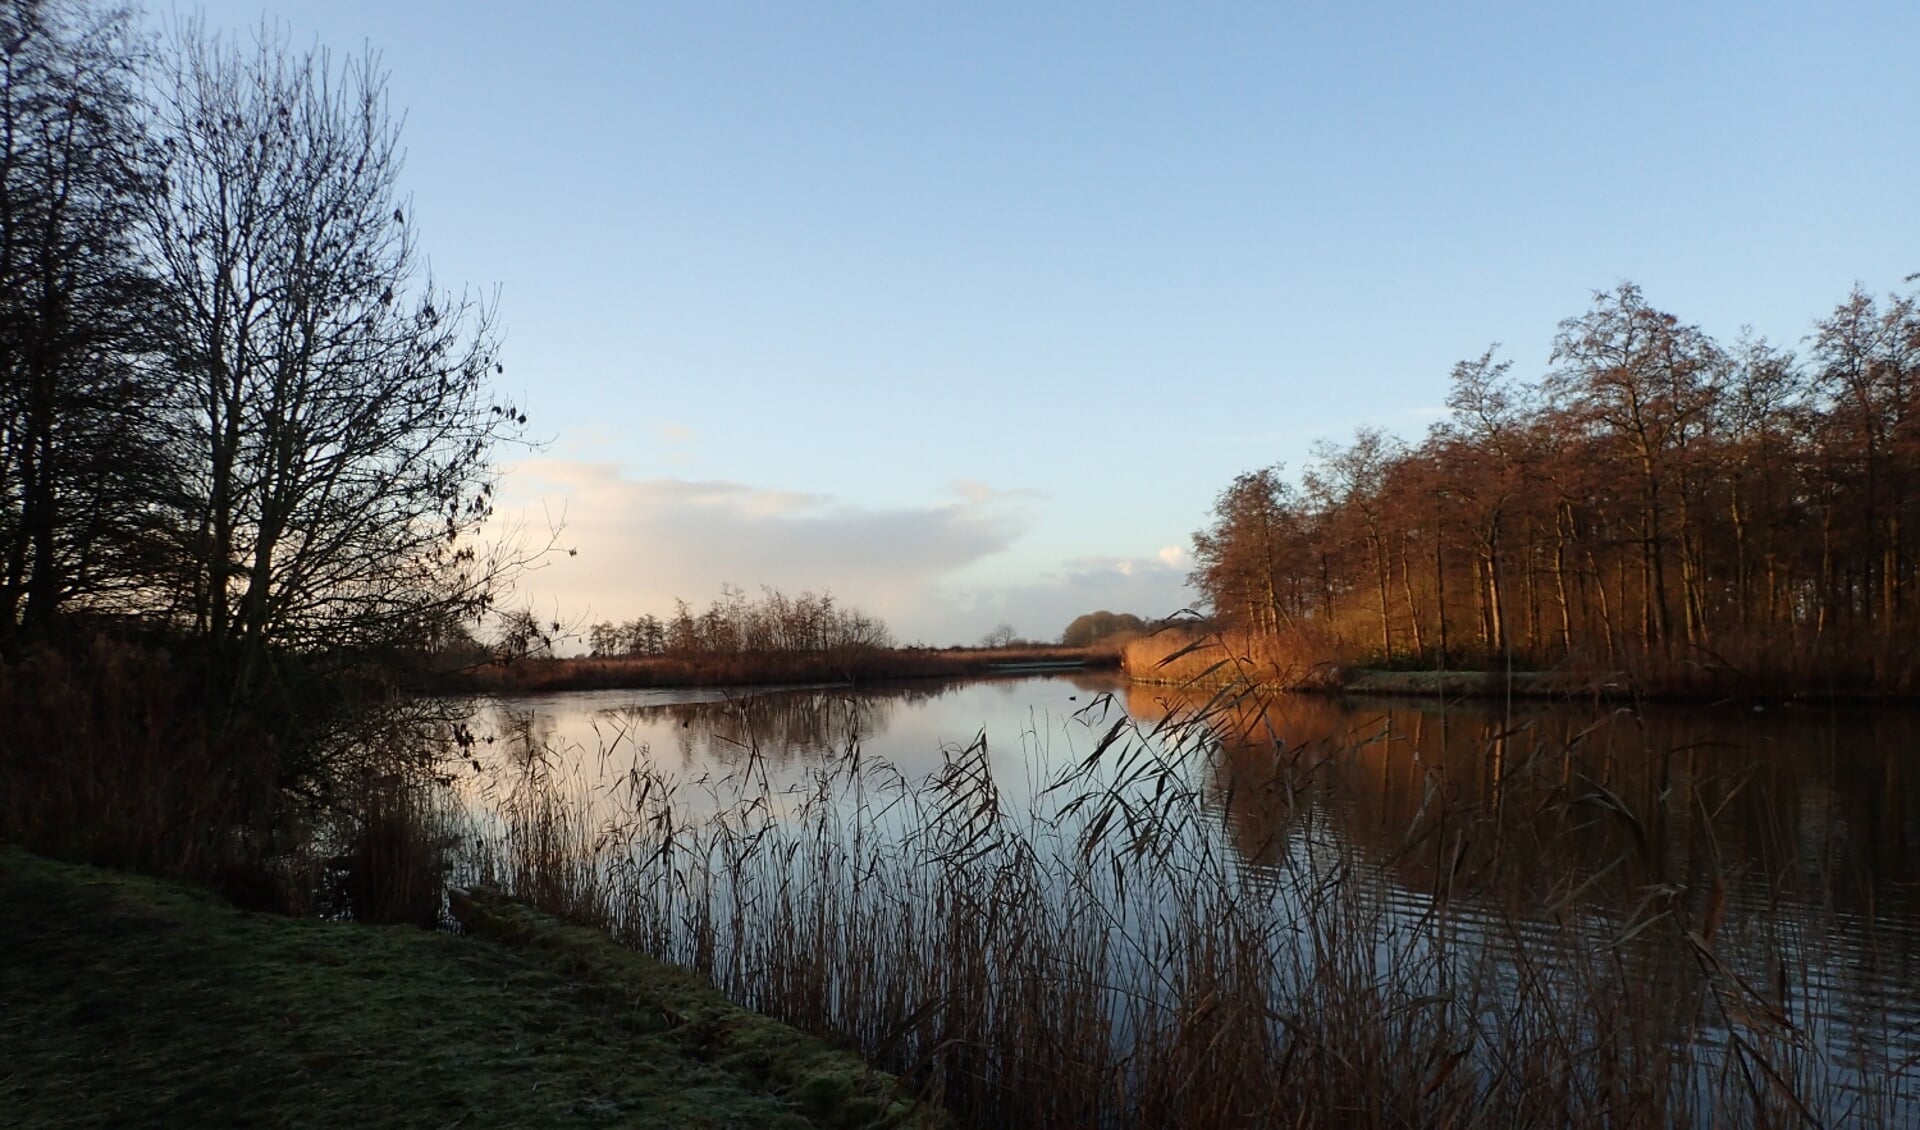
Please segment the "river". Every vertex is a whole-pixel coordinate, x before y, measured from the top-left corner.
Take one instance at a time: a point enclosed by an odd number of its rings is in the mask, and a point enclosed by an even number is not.
[[[975,765],[991,775],[999,808],[1018,817],[1039,806],[1056,815],[1085,784],[1075,773],[1122,722],[1132,742],[1157,754],[1198,732],[1207,756],[1190,792],[1201,832],[1182,851],[1221,849],[1225,867],[1256,887],[1266,879],[1295,917],[1327,859],[1358,862],[1381,883],[1386,961],[1428,960],[1429,944],[1396,941],[1444,917],[1449,942],[1502,953],[1494,980],[1520,978],[1529,947],[1589,946],[1675,1007],[1651,1023],[1661,1039],[1697,1043],[1709,1068],[1774,1040],[1798,1050],[1789,1078],[1824,1120],[1859,1114],[1862,1089],[1881,1116],[1920,1114],[1910,1061],[1920,1043],[1920,779],[1910,762],[1920,743],[1920,714],[1909,710],[1348,700],[1303,696],[1234,701],[1087,674],[878,687],[584,692],[485,702],[474,715],[484,757],[474,758],[470,794],[481,805],[531,761],[567,782],[588,826],[618,821],[620,780],[675,780],[681,820],[697,821],[738,804],[746,781],[764,795],[794,795],[850,756],[886,766],[906,786]],[[1172,812],[1165,769],[1146,774],[1119,767],[1126,795]],[[1713,1085],[1689,1078],[1681,1093],[1711,1118]]]

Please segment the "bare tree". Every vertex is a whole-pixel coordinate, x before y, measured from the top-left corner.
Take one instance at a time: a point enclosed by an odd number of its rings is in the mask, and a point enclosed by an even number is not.
[[[0,7],[0,639],[22,627],[44,625],[75,596],[123,604],[144,584],[151,531],[165,488],[156,383],[141,362],[154,288],[142,272],[131,233],[133,203],[141,186],[132,17],[126,9],[97,10],[62,0],[20,0]]]
[[[1215,613],[1258,632],[1275,633],[1305,614],[1304,580],[1312,571],[1302,507],[1291,486],[1282,479],[1281,465],[1241,474],[1215,499],[1212,524],[1193,536],[1195,567],[1189,581],[1208,595]]]
[[[1389,470],[1404,457],[1404,445],[1375,427],[1357,428],[1352,444],[1343,448],[1323,440],[1312,449],[1319,465],[1303,478],[1308,491],[1324,508],[1337,509],[1351,521],[1339,524],[1356,525],[1374,575],[1381,657],[1390,663],[1394,654],[1388,587],[1391,573],[1388,521],[1384,496]]]
[[[1843,581],[1829,563],[1827,601],[1837,607],[1867,606],[1877,612],[1882,634],[1891,634],[1902,617],[1909,581],[1908,529],[1915,515],[1916,456],[1920,456],[1920,298],[1895,294],[1884,305],[1858,287],[1832,314],[1816,323],[1812,352],[1814,389],[1825,414],[1819,436],[1828,458],[1829,494],[1847,513],[1828,517],[1851,528],[1863,552],[1855,574]],[[1858,590],[1843,595],[1835,589]]]
[[[1434,430],[1433,453],[1448,475],[1447,496],[1469,536],[1475,570],[1473,589],[1478,595],[1481,612],[1481,643],[1486,652],[1504,654],[1510,650],[1511,636],[1504,579],[1507,573],[1506,546],[1517,496],[1523,492],[1524,422],[1531,404],[1528,394],[1510,378],[1511,361],[1497,359],[1497,343],[1474,359],[1457,362],[1450,373],[1451,386],[1446,402],[1452,419]]]
[[[1650,646],[1672,640],[1669,573],[1674,543],[1678,541],[1687,642],[1700,642],[1704,635],[1698,554],[1686,535],[1693,503],[1691,449],[1711,417],[1726,364],[1723,353],[1705,333],[1650,305],[1631,283],[1595,295],[1594,307],[1585,315],[1564,321],[1554,343],[1553,360],[1561,365],[1545,385],[1602,437],[1610,437],[1624,446],[1639,486],[1639,537],[1643,558],[1643,640]]]
[[[1193,583],[1219,618],[1266,631],[1276,609],[1346,623],[1377,615],[1381,652],[1402,629],[1387,613],[1395,560],[1413,650],[1448,661],[1604,664],[1684,686],[1734,673],[1798,682],[1814,676],[1905,689],[1920,679],[1920,650],[1913,645],[1920,563],[1911,529],[1920,521],[1920,295],[1855,292],[1815,325],[1804,360],[1745,333],[1729,350],[1625,285],[1597,294],[1588,313],[1562,322],[1545,380],[1518,382],[1493,350],[1454,367],[1448,418],[1412,451],[1362,435],[1353,448],[1327,447],[1297,496],[1269,470],[1238,476],[1215,504],[1212,525],[1196,535]],[[1470,591],[1479,616],[1478,655],[1457,654],[1453,619]],[[1422,646],[1429,625],[1438,648]]]
[[[1001,623],[984,635],[980,642],[980,647],[992,649],[1005,648],[1013,642],[1016,633],[1013,627],[1006,623]]]
[[[175,372],[191,523],[182,532],[194,624],[241,689],[254,682],[277,649],[378,649],[415,641],[441,621],[468,617],[488,607],[508,562],[476,553],[473,538],[492,506],[491,450],[526,424],[516,407],[491,398],[487,379],[498,367],[492,305],[442,293],[424,273],[398,179],[402,156],[378,58],[368,54],[338,65],[324,50],[291,51],[281,36],[262,30],[251,47],[215,38],[191,23],[177,28],[150,129],[161,139],[159,189],[147,198],[146,231],[167,291],[165,327]]]

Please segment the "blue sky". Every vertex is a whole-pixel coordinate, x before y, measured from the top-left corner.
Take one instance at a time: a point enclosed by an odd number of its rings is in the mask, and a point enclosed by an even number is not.
[[[304,42],[381,50],[405,129],[417,227],[441,282],[500,288],[509,392],[524,399],[547,448],[513,455],[503,494],[514,511],[565,516],[568,556],[527,578],[517,598],[568,618],[621,618],[715,596],[721,583],[824,588],[884,616],[906,640],[971,641],[1001,621],[1043,638],[1096,606],[1156,615],[1184,604],[1187,541],[1233,474],[1280,460],[1298,471],[1312,442],[1375,423],[1414,439],[1438,416],[1449,366],[1499,340],[1523,376],[1543,372],[1555,324],[1622,279],[1639,282],[1652,302],[1729,339],[1745,324],[1790,344],[1857,283],[1885,292],[1919,269],[1920,5],[725,4],[329,2],[207,4],[212,25],[250,29],[266,14]]]

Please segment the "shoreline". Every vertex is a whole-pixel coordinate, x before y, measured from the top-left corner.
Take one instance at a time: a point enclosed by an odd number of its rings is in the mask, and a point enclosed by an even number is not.
[[[1046,647],[999,649],[876,649],[837,653],[781,653],[684,657],[532,658],[480,665],[427,676],[423,689],[433,693],[511,695],[580,690],[618,690],[737,686],[841,686],[883,682],[962,677],[1020,677],[1034,674],[1088,670],[1119,670],[1119,653],[1091,648]]]
[[[247,913],[193,884],[63,863],[0,845],[0,950],[10,957],[0,968],[0,1057],[15,1069],[0,1081],[0,1104],[21,1126],[69,1124],[79,1104],[113,1124],[382,1125],[419,1120],[439,1125],[671,1125],[943,1127],[945,1112],[915,1103],[896,1079],[845,1050],[732,1003],[697,975],[621,947],[610,937],[483,894],[459,899],[468,935]]]
[[[1282,693],[1327,696],[1492,700],[1508,697],[1533,701],[1642,701],[1707,705],[1728,702],[1900,707],[1920,706],[1920,693],[1866,689],[1815,688],[1789,691],[1733,686],[1694,689],[1635,687],[1625,676],[1604,682],[1551,672],[1388,670],[1355,667],[1334,669],[1324,680],[1263,683],[1264,688]],[[1216,690],[1237,684],[1235,680],[1205,680],[1194,682],[1173,678],[1143,678],[1127,673],[1128,681],[1148,686],[1187,686]]]

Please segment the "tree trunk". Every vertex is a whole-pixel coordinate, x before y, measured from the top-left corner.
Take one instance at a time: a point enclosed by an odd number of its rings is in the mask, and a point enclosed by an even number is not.
[[[1404,533],[1400,540],[1400,571],[1404,599],[1408,614],[1414,652],[1424,665],[1428,660],[1421,619],[1415,600],[1411,582],[1411,573],[1408,549],[1409,539]]]
[[[1376,532],[1369,536],[1375,566],[1379,615],[1379,624],[1382,654],[1388,665],[1394,660],[1390,620],[1389,589],[1390,563],[1386,553],[1383,535]]]

